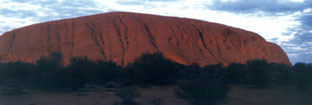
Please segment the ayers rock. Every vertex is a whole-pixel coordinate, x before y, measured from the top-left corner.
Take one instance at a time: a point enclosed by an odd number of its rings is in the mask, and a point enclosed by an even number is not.
[[[34,62],[42,56],[46,56],[53,51],[58,51],[62,53],[64,57],[64,63],[68,65],[70,57],[77,56],[86,56],[92,60],[111,60],[120,65],[126,65],[132,62],[143,53],[162,52],[166,58],[182,64],[188,64],[197,63],[203,66],[205,65],[221,63],[225,65],[235,62],[246,63],[247,60],[260,59],[266,59],[268,62],[281,63],[289,65],[291,64],[286,54],[278,45],[268,42],[263,38],[257,34],[252,32],[219,24],[202,21],[198,20],[181,18],[122,12],[113,12],[108,13],[69,19],[48,22],[32,25],[4,33],[0,38],[0,62],[17,61]]]

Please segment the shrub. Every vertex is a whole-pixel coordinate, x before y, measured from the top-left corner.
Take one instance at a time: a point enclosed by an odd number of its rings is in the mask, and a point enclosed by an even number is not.
[[[65,73],[67,76],[67,78],[65,78],[67,82],[66,83],[68,84],[65,86],[74,90],[76,90],[80,88],[84,87],[85,84],[91,82],[93,80],[95,72],[95,63],[91,61],[86,57],[74,57],[70,59],[70,63],[65,69],[66,72]]]
[[[189,80],[194,78],[198,76],[198,74],[199,76],[202,69],[198,64],[190,64],[192,65],[184,66],[185,65],[180,65],[180,67],[178,67],[179,73],[179,79],[183,81],[184,80]]]
[[[62,53],[58,52],[51,52],[48,57],[44,56],[40,57],[40,58],[36,63],[36,64],[38,68],[38,69],[43,70],[45,70],[58,69],[63,67],[63,57]]]
[[[306,91],[312,91],[312,66],[304,63],[298,63],[294,65],[293,69],[295,81],[295,83],[301,90]]]
[[[226,75],[227,83],[234,84],[250,84],[251,77],[251,73],[248,69],[247,71],[247,65],[238,63],[231,63],[231,64],[227,66],[226,71]]]
[[[215,65],[210,65],[203,67],[200,73],[200,77],[201,75],[204,79],[206,76],[208,80],[209,79],[211,78],[215,80],[222,81],[222,83],[224,82],[226,78],[224,77],[226,77],[226,73],[224,68],[222,64],[217,64]]]
[[[264,88],[269,86],[269,81],[271,80],[268,74],[269,66],[266,60],[255,60],[251,61],[247,61],[248,69],[249,70],[252,72],[251,79],[252,80],[251,84],[256,88]]]
[[[35,66],[32,72],[30,79],[34,84],[31,86],[42,90],[52,90],[61,88],[63,85],[61,84],[63,77],[60,76],[62,76],[63,62],[62,64],[63,57],[61,53],[59,52],[51,52],[49,56],[48,57],[44,56],[43,56],[37,61]]]
[[[129,75],[128,75],[130,79],[132,79],[135,83],[142,84],[165,85],[172,84],[177,80],[178,76],[178,70],[175,63],[171,62],[171,61],[166,59],[161,53],[155,53],[151,54],[145,53],[140,57],[136,59],[134,63],[127,66]]]
[[[201,73],[201,74],[194,78],[193,79],[184,81],[179,84],[179,87],[176,93],[176,95],[180,98],[187,100],[190,104],[195,105],[213,105],[217,104],[221,100],[226,98],[229,91],[229,88],[224,81],[224,76],[220,75],[218,75],[218,72],[213,70],[209,71],[207,70],[203,70]],[[210,71],[215,71],[213,72]]]
[[[280,64],[270,63],[269,65],[268,74],[271,82],[269,83],[279,85],[284,85],[291,84],[292,82],[291,72],[291,68],[287,65]]]
[[[120,81],[118,80],[122,77],[120,77],[121,74],[120,73],[121,67],[116,64],[115,62],[109,61],[104,61],[98,60],[100,61],[97,61],[95,66],[95,70],[92,75],[94,76],[93,81],[98,83],[102,84],[106,82],[110,82],[114,81],[115,82]]]
[[[126,88],[122,88],[114,94],[122,99],[122,102],[120,103],[115,104],[117,105],[139,105],[139,104],[135,102],[135,99],[141,95],[139,94],[141,94],[137,88],[132,87],[128,87]]]
[[[26,63],[19,61],[15,61],[17,62],[11,62],[4,64],[0,64],[0,83],[2,80],[2,84],[6,85],[7,84],[17,84],[21,86],[21,87],[29,84],[29,78],[31,74],[31,70],[32,70],[34,66],[32,64]],[[12,83],[13,82],[15,83]]]

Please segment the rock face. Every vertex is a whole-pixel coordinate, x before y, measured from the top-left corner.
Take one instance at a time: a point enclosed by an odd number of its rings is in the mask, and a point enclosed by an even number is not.
[[[281,63],[290,65],[289,59],[285,53],[278,45],[265,41],[265,39],[255,33],[219,24],[190,19],[142,14],[119,12],[108,13],[89,16],[42,23],[29,26],[14,30],[3,34],[0,38],[0,61],[4,62],[21,60],[27,62],[34,62],[42,56],[46,56],[53,51],[60,51],[63,55],[65,64],[69,64],[69,58],[75,56],[86,56],[92,60],[111,60],[120,65],[125,65],[132,62],[143,53],[148,52],[150,53],[159,51],[163,53],[165,57],[181,64],[188,64],[197,63],[203,66],[210,64],[222,63],[226,65],[235,62],[245,63],[247,60],[258,59],[265,59],[269,62]]]

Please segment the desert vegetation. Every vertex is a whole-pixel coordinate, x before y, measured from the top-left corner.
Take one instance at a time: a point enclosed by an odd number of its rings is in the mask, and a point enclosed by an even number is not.
[[[135,102],[135,97],[136,99],[139,95],[140,97],[140,93],[138,89],[133,87],[125,87],[127,88],[122,88],[114,94],[122,99],[122,102],[118,103],[115,104],[117,105],[140,105],[139,103]]]
[[[5,88],[7,93],[0,93],[3,94],[25,94],[22,89],[32,89],[45,92],[62,91],[77,91],[83,89],[87,86],[94,85],[109,88],[116,88],[119,90],[114,94],[121,98],[122,102],[115,104],[122,105],[138,105],[139,103],[135,102],[135,98],[139,96],[141,92],[137,88],[157,86],[169,86],[167,85],[177,86],[176,92],[176,96],[187,101],[192,105],[214,105],[227,98],[230,89],[228,85],[236,84],[237,85],[249,85],[253,88],[261,89],[269,87],[272,85],[296,85],[301,91],[312,92],[312,64],[298,63],[293,66],[271,63],[264,60],[257,60],[249,61],[245,64],[233,63],[225,67],[222,64],[210,65],[202,67],[196,64],[188,65],[184,65],[173,62],[167,59],[160,53],[155,53],[151,54],[147,53],[136,59],[132,64],[122,67],[111,61],[92,61],[85,57],[74,57],[70,59],[70,65],[64,66],[62,62],[63,60],[62,54],[57,52],[53,52],[47,57],[42,57],[34,64],[17,61],[18,62],[0,63],[0,86]]]

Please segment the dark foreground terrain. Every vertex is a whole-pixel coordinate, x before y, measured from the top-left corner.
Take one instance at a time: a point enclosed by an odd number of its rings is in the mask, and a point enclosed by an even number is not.
[[[18,95],[0,95],[0,105],[114,105],[122,100],[113,94],[117,90],[114,88],[99,88],[95,89],[91,87],[88,91],[84,91],[69,93],[52,93],[33,91],[28,90],[26,94]],[[245,85],[230,85],[231,90],[227,99],[221,101],[220,105],[311,105],[312,101],[312,94],[310,93],[300,91],[296,87],[292,86],[274,86],[264,89],[259,89],[251,88]],[[161,87],[139,88],[139,90],[142,94],[135,100],[142,105],[188,105],[188,102],[178,98],[175,95],[176,86],[159,86]]]

